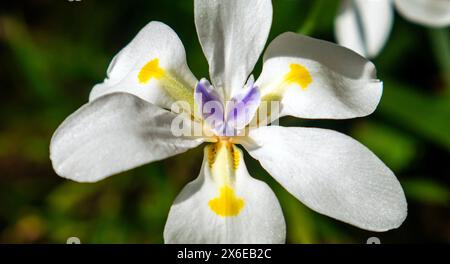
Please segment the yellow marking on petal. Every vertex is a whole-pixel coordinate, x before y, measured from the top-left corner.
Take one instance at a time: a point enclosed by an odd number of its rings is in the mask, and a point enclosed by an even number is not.
[[[225,185],[220,188],[220,193],[218,197],[210,200],[208,204],[211,210],[218,215],[222,217],[237,216],[240,212],[244,206],[244,200],[236,196],[234,189],[227,185]]]
[[[209,167],[212,168],[213,165],[216,158],[217,151],[216,146],[216,144],[212,144],[208,146],[207,151],[207,159]]]
[[[159,65],[159,59],[155,58],[142,67],[138,75],[139,82],[144,84],[148,82],[149,80],[153,78],[158,79],[162,77],[165,73],[164,69],[162,69]]]
[[[216,184],[220,186],[225,184],[232,186],[235,180],[235,175],[240,163],[242,156],[241,151],[233,143],[226,139],[221,139],[219,138],[217,142],[206,146],[206,161],[210,171],[211,176],[213,180]]]
[[[312,78],[308,70],[303,66],[299,64],[290,64],[290,69],[289,73],[286,74],[284,78],[285,80],[288,84],[295,83],[300,86],[304,91],[312,81]]]
[[[274,80],[270,83],[268,83],[262,91],[261,100],[268,103],[274,101],[281,101],[283,97],[284,92],[293,84],[299,85],[302,90],[306,90],[307,88],[313,81],[312,77],[307,68],[299,64],[293,63],[289,65],[290,70],[285,75]]]
[[[238,169],[240,160],[240,153],[238,149],[233,144],[231,147],[231,152],[233,160],[233,168],[235,172]]]
[[[185,107],[182,105],[179,106],[186,111],[191,113],[192,116],[194,116],[193,110],[195,106],[194,99],[194,91],[190,85],[182,81],[180,77],[160,67],[158,58],[154,58],[144,65],[139,72],[137,76],[138,81],[140,84],[144,84],[148,83],[152,79],[158,80],[161,86],[174,101],[185,102],[189,105],[189,107]]]

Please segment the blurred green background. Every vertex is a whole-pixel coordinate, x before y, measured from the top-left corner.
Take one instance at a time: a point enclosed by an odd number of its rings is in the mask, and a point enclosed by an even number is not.
[[[1,89],[0,156],[0,243],[65,243],[68,237],[77,236],[84,243],[161,243],[164,225],[172,201],[185,184],[197,177],[202,159],[202,147],[160,162],[147,165],[93,184],[81,184],[60,178],[53,172],[49,158],[49,143],[52,133],[67,116],[87,101],[90,89],[105,78],[107,66],[114,55],[131,40],[140,29],[151,20],[159,20],[171,26],[179,35],[185,46],[189,65],[197,78],[208,77],[208,68],[196,36],[192,1],[96,1],[84,0],[80,2],[38,0],[34,1],[3,1],[0,5],[0,85]],[[409,206],[409,216],[399,229],[383,233],[367,232],[318,214],[305,207],[283,189],[253,160],[247,156],[246,162],[252,175],[269,183],[279,198],[286,218],[289,243],[364,243],[369,236],[378,236],[383,243],[450,242],[449,178],[450,170],[450,62],[449,29],[430,29],[408,22],[396,14],[392,35],[381,54],[373,60],[377,67],[378,77],[384,81],[384,94],[376,112],[372,116],[350,120],[304,121],[292,118],[283,118],[280,125],[297,126],[315,126],[334,129],[353,136],[374,151],[396,174],[405,190]],[[321,1],[273,0],[274,18],[269,41],[284,31],[295,31],[334,42],[333,25],[338,1]],[[255,71],[257,77],[262,65],[260,61]]]

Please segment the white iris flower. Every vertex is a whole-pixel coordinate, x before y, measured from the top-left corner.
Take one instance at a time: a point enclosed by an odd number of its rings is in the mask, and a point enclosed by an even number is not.
[[[165,243],[285,243],[286,227],[281,208],[274,194],[266,184],[251,177],[246,168],[239,143],[287,190],[300,201],[315,211],[367,230],[384,231],[399,227],[407,215],[407,205],[403,191],[393,172],[367,148],[348,136],[327,129],[271,126],[249,126],[261,102],[281,102],[280,116],[290,115],[301,118],[344,119],[365,116],[374,111],[382,95],[382,83],[376,77],[375,68],[372,63],[354,52],[331,43],[291,33],[283,33],[270,43],[265,53],[262,73],[255,82],[249,76],[266,43],[272,20],[272,5],[270,0],[195,0],[195,24],[201,45],[209,64],[211,83],[205,79],[197,80],[187,66],[183,45],[173,30],[159,22],[152,22],[145,26],[131,42],[114,57],[108,69],[105,81],[93,88],[88,102],[65,120],[56,131],[51,141],[50,154],[54,169],[60,176],[80,182],[93,182],[129,169],[178,154],[207,142],[204,152],[204,161],[198,177],[184,188],[171,207],[164,232]],[[172,123],[181,116],[167,110],[175,101],[183,101],[192,109],[202,109],[209,103],[220,106],[213,116],[202,111],[200,116],[191,111],[186,123],[210,132],[208,136],[173,135]]]
[[[335,32],[338,43],[370,58],[376,57],[382,49],[386,43],[390,34],[393,25],[394,11],[394,4],[396,9],[404,18],[415,23],[430,27],[446,27],[450,25],[450,0],[342,0],[341,7],[335,22]]]

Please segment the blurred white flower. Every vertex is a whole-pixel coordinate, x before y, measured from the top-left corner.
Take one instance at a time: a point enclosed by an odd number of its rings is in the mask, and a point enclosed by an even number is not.
[[[393,23],[394,13],[394,6],[399,13],[409,21],[430,27],[445,27],[450,25],[450,0],[343,0],[335,22],[335,32],[337,41],[339,44],[349,48],[369,58],[376,57],[385,45],[389,37]]]

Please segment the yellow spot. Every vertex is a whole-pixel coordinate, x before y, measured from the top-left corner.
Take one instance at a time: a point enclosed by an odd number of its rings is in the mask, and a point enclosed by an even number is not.
[[[208,204],[211,210],[218,215],[222,217],[233,216],[237,216],[240,212],[244,205],[244,200],[240,198],[235,195],[235,191],[228,185],[224,185],[220,190],[220,194],[219,197],[209,200]]]
[[[304,91],[311,82],[312,82],[312,78],[310,74],[307,69],[303,66],[299,64],[290,64],[290,72],[285,75],[285,81],[290,84],[291,83],[295,83],[299,85]]]
[[[160,68],[159,66],[159,62],[158,58],[155,58],[142,67],[138,75],[139,82],[141,83],[145,83],[149,81],[152,78],[158,79],[162,77],[165,73],[164,69]]]

